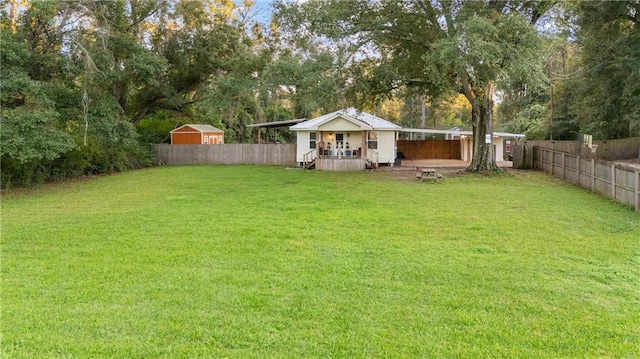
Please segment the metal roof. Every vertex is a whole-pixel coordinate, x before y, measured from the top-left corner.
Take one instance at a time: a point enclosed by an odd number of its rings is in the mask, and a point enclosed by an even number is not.
[[[473,136],[473,131],[453,129],[449,130],[424,129],[407,128],[403,128],[398,131],[403,132],[421,133],[436,134],[441,134],[460,135]],[[493,137],[505,137],[522,138],[526,136],[524,134],[520,134],[504,132],[493,132]]]
[[[359,126],[364,130],[400,130],[401,127],[383,119],[362,111],[357,110],[354,108],[347,108],[327,114],[305,121],[290,127],[290,129],[295,131],[302,130],[317,130],[319,126],[332,120],[339,117],[343,118]]]
[[[213,126],[204,124],[185,124],[185,125],[178,127],[170,132],[174,132],[185,127],[189,127],[194,129],[199,132],[218,132],[222,133],[225,132]]]
[[[288,127],[286,126],[297,124],[309,120],[305,118],[301,119],[287,120],[282,121],[278,121],[259,123],[246,125],[246,127],[252,127],[250,128],[257,127],[273,128],[282,127]]]

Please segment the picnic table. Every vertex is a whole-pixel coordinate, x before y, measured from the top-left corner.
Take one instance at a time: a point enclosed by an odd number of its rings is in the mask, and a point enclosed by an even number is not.
[[[443,177],[442,174],[438,173],[435,168],[421,167],[416,167],[416,177],[418,180],[433,179],[437,180]]]

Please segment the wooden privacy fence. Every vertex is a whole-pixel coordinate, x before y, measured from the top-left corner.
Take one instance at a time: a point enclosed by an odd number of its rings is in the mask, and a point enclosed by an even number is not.
[[[628,159],[632,159],[640,157],[640,137],[601,141],[595,139],[592,144],[599,145],[595,153],[591,153],[591,149],[582,146],[582,144],[575,140],[536,140],[518,141],[516,145],[523,145],[526,147],[525,151],[532,152],[533,147],[536,146],[574,154],[599,159],[609,160]]]
[[[402,152],[406,157],[408,159],[461,159],[461,149],[460,140],[397,140],[397,146],[398,152]]]
[[[296,166],[296,144],[235,144],[213,145],[180,145],[158,144],[153,146],[157,162],[169,165],[196,165],[219,164],[244,164]]]
[[[595,192],[620,202],[634,206],[636,211],[640,211],[640,170],[618,164],[592,158],[585,158],[572,153],[562,152],[551,149],[535,146],[533,150],[533,167],[572,183],[590,189]]]

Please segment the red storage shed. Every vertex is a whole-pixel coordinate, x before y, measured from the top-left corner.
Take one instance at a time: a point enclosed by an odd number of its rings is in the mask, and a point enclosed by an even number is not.
[[[196,124],[186,124],[171,131],[171,144],[175,145],[184,144],[224,144],[224,132],[216,127],[210,125]]]

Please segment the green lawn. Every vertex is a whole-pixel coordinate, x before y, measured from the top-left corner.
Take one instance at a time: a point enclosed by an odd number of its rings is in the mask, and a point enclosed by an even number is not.
[[[536,172],[523,172],[492,178],[464,177],[446,178],[439,183],[420,183],[384,172],[334,173],[248,166],[168,167],[134,171],[87,181],[53,185],[6,195],[2,199],[1,298],[1,358],[194,358],[198,357],[273,358],[293,357],[464,358],[493,357],[518,358],[631,358],[640,356],[640,215],[622,205]]]

